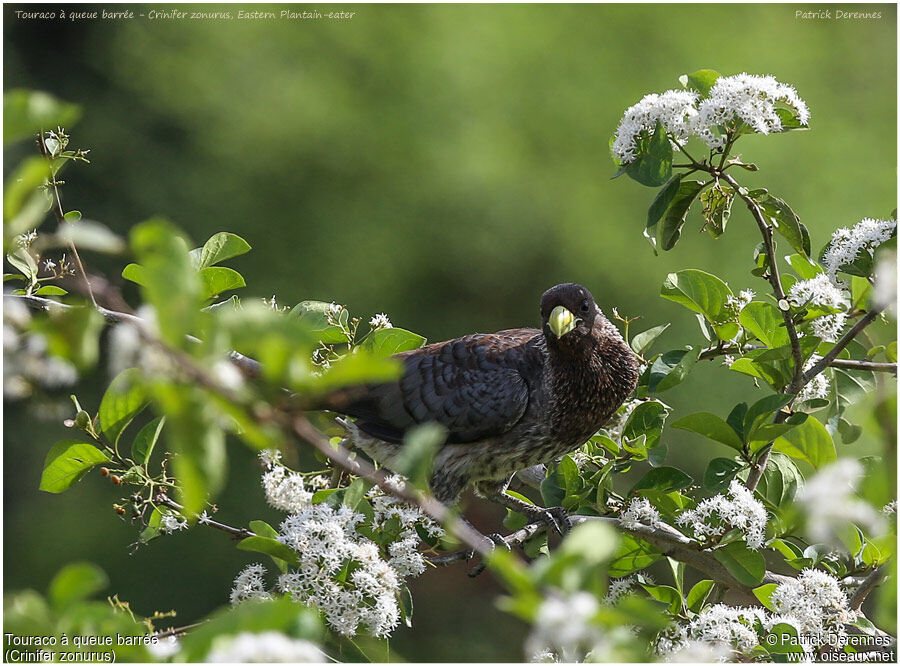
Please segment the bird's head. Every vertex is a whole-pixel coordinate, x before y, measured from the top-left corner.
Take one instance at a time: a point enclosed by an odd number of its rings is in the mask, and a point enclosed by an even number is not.
[[[566,283],[552,287],[543,294],[541,304],[542,329],[550,344],[580,340],[590,335],[601,314],[591,293],[583,286],[573,283]]]

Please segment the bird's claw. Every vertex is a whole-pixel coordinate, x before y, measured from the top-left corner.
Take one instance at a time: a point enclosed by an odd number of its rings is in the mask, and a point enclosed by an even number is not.
[[[510,545],[505,540],[503,536],[497,533],[492,533],[484,536],[491,541],[491,551],[498,546],[502,546],[507,550],[511,550]],[[474,567],[474,568],[467,572],[469,577],[476,577],[484,571],[486,565],[482,561]],[[470,549],[467,553],[466,559],[469,560],[473,558],[475,554],[473,549]]]
[[[553,528],[560,536],[564,536],[572,529],[572,522],[566,510],[562,507],[556,506],[543,509],[539,512],[538,519],[546,523],[548,527]]]

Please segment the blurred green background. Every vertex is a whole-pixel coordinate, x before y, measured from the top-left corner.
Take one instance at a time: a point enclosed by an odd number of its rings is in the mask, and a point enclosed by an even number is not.
[[[578,281],[590,287],[602,308],[641,318],[637,331],[672,320],[660,347],[700,343],[695,319],[684,309],[657,296],[666,273],[689,266],[715,272],[736,289],[765,287],[747,274],[758,232],[746,212],[736,208],[726,235],[715,242],[701,233],[696,211],[676,249],[656,258],[641,235],[653,191],[625,178],[615,180],[607,143],[625,109],[647,93],[678,87],[677,76],[702,68],[772,75],[795,86],[812,111],[811,131],[741,139],[740,150],[761,172],[739,174],[744,184],[762,186],[788,201],[808,226],[817,252],[836,227],[887,215],[896,205],[896,6],[854,4],[852,11],[881,13],[881,20],[803,20],[795,12],[822,9],[819,5],[252,5],[251,10],[354,11],[350,20],[20,20],[14,12],[42,7],[6,4],[4,10],[4,87],[40,88],[84,107],[83,119],[71,130],[73,147],[91,148],[91,163],[67,170],[64,203],[122,233],[148,216],[166,215],[200,242],[221,229],[242,235],[255,249],[232,263],[249,281],[241,298],[275,296],[284,305],[310,298],[341,302],[363,317],[386,311],[394,323],[435,339],[537,323],[539,294],[558,281]],[[53,571],[74,558],[94,560],[110,573],[111,589],[140,613],[176,608],[182,625],[226,602],[231,579],[253,556],[236,551],[221,534],[199,529],[163,538],[129,555],[138,530],[115,519],[113,490],[93,474],[62,498],[36,491],[44,456],[52,443],[68,434],[53,403],[4,404],[4,587],[44,589]],[[414,582],[415,628],[397,630],[391,648],[408,660],[520,661],[524,627],[492,606],[497,590],[486,575],[471,581],[459,567],[428,573]],[[724,413],[735,402],[762,396],[747,379],[706,364],[664,399],[682,416],[689,409]],[[230,487],[218,501],[223,521],[236,524],[260,517],[278,523],[278,513],[264,507],[251,454],[233,444]],[[684,432],[666,431],[670,462],[701,475],[706,460],[724,451]],[[174,5],[64,5],[64,10],[159,11]],[[83,405],[96,410],[105,368],[78,390]],[[124,258],[85,257],[117,283]],[[489,531],[497,531],[500,512],[483,506],[472,515]],[[178,5],[180,11],[237,11],[241,5]],[[31,149],[23,143],[5,153],[6,170]]]

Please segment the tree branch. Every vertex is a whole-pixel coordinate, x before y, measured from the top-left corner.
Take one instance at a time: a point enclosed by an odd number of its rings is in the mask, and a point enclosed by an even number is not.
[[[863,580],[850,598],[849,602],[851,610],[858,611],[868,596],[875,588],[879,584],[886,578],[887,573],[887,569],[885,565],[881,565],[872,570]]]
[[[803,383],[800,388],[834,362],[841,351],[864,329],[878,316],[885,306],[882,305],[874,308],[869,311],[850,329],[839,339],[828,353],[819,361],[810,367],[803,375]]]
[[[250,530],[245,528],[237,528],[209,518],[200,519],[200,522],[213,528],[227,533],[238,539],[243,539],[253,536],[257,535]],[[156,502],[183,513],[183,506],[173,500],[163,493],[159,493],[155,498]]]

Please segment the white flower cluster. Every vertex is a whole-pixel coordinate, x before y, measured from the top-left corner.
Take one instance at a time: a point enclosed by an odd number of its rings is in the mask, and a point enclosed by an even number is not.
[[[628,528],[634,528],[640,525],[647,525],[651,527],[657,527],[660,521],[660,515],[647,498],[633,498],[625,509],[620,515],[620,520],[623,527]]]
[[[556,661],[568,663],[585,661],[593,653],[602,654],[605,641],[599,626],[592,621],[600,608],[600,604],[594,596],[586,592],[577,592],[569,596],[558,594],[548,597],[541,603],[531,632],[526,639],[524,647],[528,659],[533,662]]]
[[[806,104],[799,96],[793,87],[779,82],[772,76],[760,76],[743,74],[719,78],[710,90],[708,98],[701,100],[694,126],[695,132],[711,147],[723,146],[724,136],[712,132],[713,128],[741,120],[762,135],[783,130],[781,119],[776,112],[776,103],[781,102],[792,107],[802,125],[807,125],[810,115]]]
[[[789,300],[796,305],[824,306],[829,308],[844,309],[848,306],[848,302],[842,291],[823,272],[813,278],[797,282],[789,289],[788,296]],[[840,335],[846,323],[846,313],[838,312],[818,317],[812,321],[812,330],[814,335],[828,342],[836,342]]]
[[[795,627],[800,635],[811,638],[810,646],[826,644],[832,636],[846,634],[843,624],[854,621],[856,614],[850,610],[847,598],[840,586],[838,580],[824,572],[813,569],[807,569],[802,571],[797,578],[778,586],[771,596],[771,603],[777,615],[773,620],[788,623]]]
[[[400,617],[398,598],[403,577],[422,574],[427,566],[419,548],[419,529],[436,538],[443,535],[442,528],[419,511],[377,488],[370,490],[366,497],[374,511],[371,527],[377,531],[390,525],[395,531],[384,558],[377,544],[360,534],[357,527],[366,519],[364,515],[343,505],[336,508],[326,503],[312,504],[314,491],[328,486],[329,479],[322,474],[307,479],[279,464],[281,456],[277,450],[264,450],[259,457],[267,468],[261,479],[268,504],[290,513],[280,526],[278,540],[299,554],[299,566],[279,577],[275,587],[268,592],[262,577],[266,570],[260,565],[247,568],[236,579],[231,596],[232,604],[251,598],[270,598],[274,591],[288,595],[297,602],[318,608],[334,631],[352,636],[362,629],[377,637],[387,637],[398,624]],[[405,483],[401,476],[388,477],[389,486],[401,489]],[[340,573],[350,571],[344,579]]]
[[[253,564],[246,567],[235,579],[230,596],[230,603],[235,604],[251,599],[260,600],[266,600],[271,599],[271,595],[266,589],[264,578],[266,571],[265,567],[259,564]]]
[[[666,131],[680,141],[687,140],[693,132],[693,119],[697,114],[696,104],[698,96],[695,92],[671,90],[661,94],[648,94],[635,105],[627,109],[618,127],[612,150],[617,159],[626,164],[637,158],[637,139],[642,133],[652,134],[658,121]]]
[[[852,263],[859,255],[861,251],[866,251],[871,257],[874,253],[874,249],[892,237],[896,229],[896,220],[878,220],[870,218],[865,218],[851,228],[840,228],[835,231],[829,244],[823,256],[823,264],[829,279],[839,285],[846,285],[837,278],[837,273],[842,266]]]
[[[807,106],[792,86],[778,82],[774,77],[743,74],[719,78],[710,90],[708,97],[701,101],[695,92],[670,90],[664,93],[647,95],[626,111],[618,127],[612,147],[613,155],[625,165],[637,158],[637,142],[640,137],[651,134],[659,121],[668,134],[681,144],[691,136],[698,136],[711,148],[723,146],[725,139],[719,128],[742,121],[759,133],[766,134],[782,131],[783,127],[781,119],[776,112],[777,104],[782,103],[792,108],[801,124],[808,125],[809,113]]]
[[[356,532],[356,527],[365,517],[345,506],[334,508],[324,503],[308,505],[284,519],[278,539],[299,553],[300,563],[296,570],[280,575],[276,588],[298,602],[317,607],[334,630],[341,634],[353,636],[363,627],[375,637],[387,637],[399,622],[398,594],[400,590],[400,580],[395,570],[381,558],[376,544]],[[351,572],[346,582],[337,580],[337,576],[346,569]]]
[[[730,295],[726,296],[725,306],[731,310],[737,316],[752,300],[755,296],[755,292],[752,290],[741,290],[738,296]]]
[[[603,600],[603,605],[613,605],[634,587],[636,580],[634,576],[628,576],[620,578],[612,578],[609,582],[607,593]]]
[[[830,392],[828,380],[824,373],[819,373],[812,378],[797,394],[797,402],[803,402],[815,399],[827,399]],[[808,370],[823,358],[817,354],[812,354],[803,367],[804,373]]]
[[[215,638],[205,659],[206,663],[323,663],[328,661],[327,657],[317,645],[304,639],[294,639],[274,630],[257,633],[245,632],[235,635],[219,636]]]
[[[697,642],[702,643],[709,650],[726,657],[731,649],[746,653],[759,645],[759,636],[757,628],[765,619],[764,609],[733,607],[722,604],[717,604],[706,608],[688,623],[672,625],[661,635],[657,643],[657,652],[669,661],[683,661],[685,652],[689,649],[698,650]]]
[[[372,329],[376,330],[381,329],[391,328],[393,327],[387,315],[383,313],[381,313],[374,316],[370,319],[369,324]]]
[[[168,514],[163,516],[160,521],[160,531],[164,533],[173,533],[177,531],[187,529],[188,525],[187,520],[175,515]]]
[[[870,505],[854,494],[863,478],[864,472],[862,465],[857,460],[850,458],[842,458],[823,468],[800,489],[796,501],[804,509],[807,519],[806,526],[807,534],[813,542],[840,546],[839,530],[851,523],[864,527],[876,534],[882,533],[884,528],[884,518]]]
[[[281,465],[274,466],[262,476],[262,484],[267,502],[273,507],[291,513],[296,513],[300,511],[311,502],[314,492],[307,489],[303,478],[300,474],[288,470]]]
[[[720,536],[725,533],[727,527],[743,531],[748,549],[757,550],[763,546],[767,516],[764,505],[753,497],[753,493],[735,479],[730,484],[727,494],[719,495],[703,500],[697,507],[683,512],[677,519],[678,524],[689,526],[697,537],[712,536]]]
[[[616,443],[620,443],[623,429],[634,409],[645,401],[638,399],[628,399],[623,404],[604,426],[610,438],[614,440]]]
[[[424,514],[417,508],[407,504],[390,495],[384,494],[379,488],[375,487],[368,493],[374,512],[373,528],[377,530],[382,529],[389,520],[396,519],[398,527],[397,537],[388,547],[388,564],[402,577],[417,576],[425,572],[426,566],[425,560],[418,548],[420,541],[416,527],[421,527],[430,537],[439,538],[445,534],[443,528]],[[401,487],[405,485],[404,479],[396,474],[388,478],[388,483]]]
[[[4,398],[12,400],[23,399],[30,396],[35,384],[52,389],[73,384],[77,379],[77,369],[68,361],[48,354],[47,340],[40,334],[24,332],[30,321],[30,314],[26,306],[16,299],[4,299],[3,318],[3,382]]]

